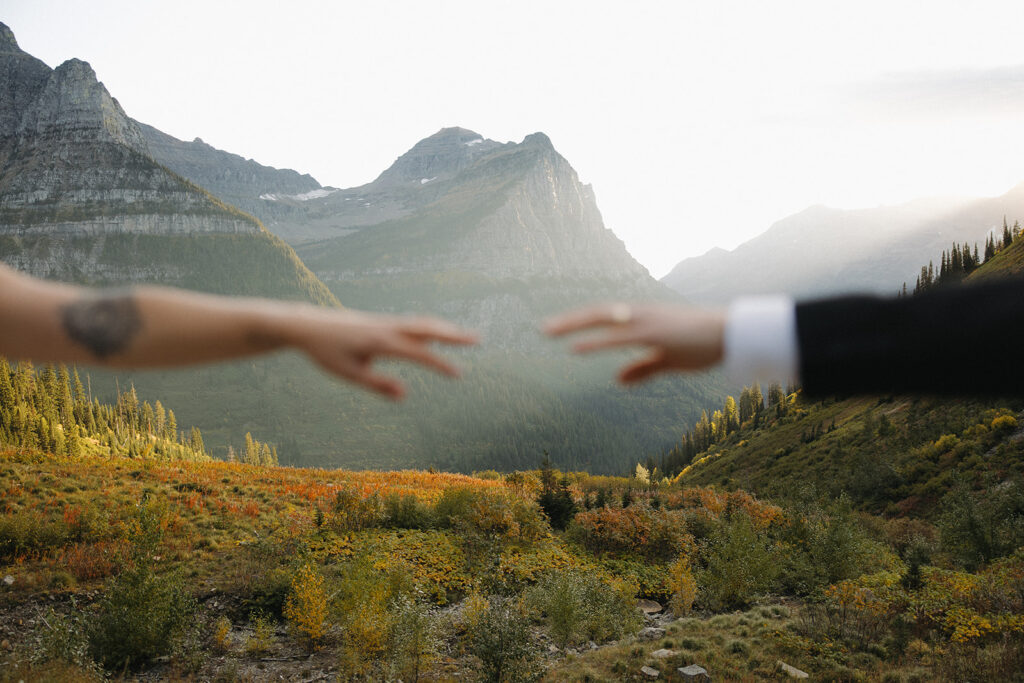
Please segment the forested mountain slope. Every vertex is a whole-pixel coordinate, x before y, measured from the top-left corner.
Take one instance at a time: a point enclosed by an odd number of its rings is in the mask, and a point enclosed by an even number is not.
[[[1024,478],[1024,399],[990,401],[903,396],[884,396],[810,402],[797,393],[784,397],[777,390],[758,415],[729,423],[727,407],[697,424],[684,441],[666,456],[663,466],[672,474],[681,471],[680,480],[690,484],[716,484],[783,498],[808,485],[831,495],[847,494],[862,508],[887,514],[933,517],[944,511],[940,501],[960,485],[977,492],[998,489],[1001,483],[1019,489]],[[1018,273],[1024,257],[1024,240],[1016,239],[967,276],[967,282]],[[977,372],[999,372],[989,359],[978,359]],[[956,311],[950,311],[950,324],[956,324]]]

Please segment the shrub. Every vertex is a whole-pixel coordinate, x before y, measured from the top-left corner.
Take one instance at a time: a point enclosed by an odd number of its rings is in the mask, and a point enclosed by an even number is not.
[[[148,565],[140,561],[108,583],[103,599],[99,602],[99,610],[89,630],[89,639],[92,652],[96,659],[110,670],[139,667],[149,659],[169,652],[176,638],[182,635],[195,610],[195,600],[185,592],[179,577],[173,576],[157,576]]]
[[[16,513],[0,515],[0,562],[10,562],[27,553],[42,551],[63,546],[69,537],[68,529],[62,520],[40,519],[26,511]]]
[[[391,528],[424,529],[428,528],[432,523],[430,510],[419,501],[418,497],[412,494],[401,495],[394,493],[384,500],[384,526]]]
[[[292,578],[291,589],[283,609],[283,614],[293,629],[307,640],[308,645],[315,648],[323,636],[327,623],[327,597],[324,587],[323,577],[314,565],[308,563],[301,566]]]
[[[331,605],[332,614],[342,628],[344,644],[342,655],[342,665],[350,675],[363,675],[366,671],[366,667],[382,653],[387,646],[392,616],[387,607],[391,597],[388,582],[384,574],[375,570],[364,560],[356,560],[340,568],[335,597]]]
[[[551,530],[536,503],[519,498],[505,491],[474,489],[463,487],[446,489],[434,506],[434,521],[436,526],[442,529],[452,529],[463,542],[468,551],[477,556],[487,556],[497,547],[512,542],[536,541]]]
[[[768,590],[778,573],[776,554],[766,533],[756,529],[746,514],[736,513],[727,521],[701,546],[700,555],[703,565],[696,575],[702,602],[713,611],[747,606],[758,595]]]
[[[250,616],[250,620],[252,624],[252,632],[246,642],[245,650],[249,653],[258,655],[267,652],[270,648],[273,642],[273,636],[274,632],[273,623],[270,617],[264,613],[259,611],[254,611]]]
[[[489,600],[478,592],[474,592],[465,598],[460,605],[456,618],[456,625],[466,632],[472,631],[480,622],[489,606]]]
[[[624,633],[638,627],[639,617],[635,610],[635,601],[591,572],[567,571],[550,573],[528,594],[527,601],[536,610],[546,617],[553,639],[561,646],[587,639],[602,641],[619,637]]]
[[[375,494],[364,498],[350,488],[342,488],[336,494],[332,506],[332,514],[328,524],[338,532],[353,531],[381,526],[384,517],[380,499]]]
[[[166,524],[166,514],[157,504],[149,503],[141,506],[129,526],[129,548],[126,569],[107,584],[104,596],[99,603],[97,614],[88,629],[88,637],[93,657],[108,669],[117,670],[138,667],[152,657],[168,653],[191,620],[196,608],[195,600],[185,590],[179,577],[175,575],[157,576],[153,568],[154,559]]]
[[[669,607],[676,616],[685,616],[691,611],[697,592],[697,585],[692,572],[689,559],[683,555],[670,565],[668,569],[668,587],[671,592]]]
[[[424,664],[434,655],[438,642],[435,625],[426,604],[407,595],[401,595],[391,605],[392,622],[388,650],[392,675],[396,678],[417,681]]]
[[[59,662],[76,667],[85,679],[102,680],[102,671],[89,655],[89,643],[79,618],[75,615],[65,616],[51,609],[40,620],[40,629],[37,633],[37,643],[33,650],[31,658],[33,663],[40,664]]]
[[[1024,482],[1018,477],[990,487],[983,493],[973,493],[964,481],[956,485],[942,500],[942,514],[938,522],[941,535],[941,544],[959,563],[969,570],[973,570],[996,559],[1006,556],[1024,544]]]
[[[231,621],[225,616],[221,616],[215,621],[212,636],[212,641],[215,649],[221,652],[226,652],[230,646],[230,634],[232,626]]]
[[[785,552],[779,555],[781,571],[780,583],[785,590],[801,595],[808,595],[825,586],[882,569],[883,560],[889,555],[889,551],[869,538],[865,529],[856,519],[848,498],[842,496],[826,508],[813,501],[806,502],[799,511],[792,512],[789,523],[780,534],[786,546]]]
[[[666,559],[692,551],[693,539],[687,532],[684,513],[676,510],[652,510],[644,505],[637,504],[626,508],[598,508],[578,513],[570,532],[572,538],[596,553],[634,553],[650,559]]]
[[[536,680],[541,674],[539,663],[539,650],[531,638],[529,620],[519,606],[508,600],[494,599],[483,614],[479,624],[473,633],[469,645],[470,653],[480,661],[482,680],[494,683],[516,683]]]

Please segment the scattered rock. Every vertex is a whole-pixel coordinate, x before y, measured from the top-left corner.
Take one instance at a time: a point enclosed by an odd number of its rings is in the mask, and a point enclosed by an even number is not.
[[[660,672],[652,667],[647,666],[643,666],[640,670],[640,672],[645,678],[653,680],[660,678]]]
[[[591,650],[596,650],[598,649],[598,645],[593,641],[588,641],[588,645]]]
[[[711,681],[711,678],[705,669],[697,665],[690,665],[686,667],[678,668],[677,671],[683,681],[701,681],[706,683]]]
[[[776,663],[777,668],[787,674],[790,678],[799,679],[805,679],[809,678],[809,674],[798,669],[779,660]]]
[[[552,644],[548,646],[548,652],[552,654],[558,653],[559,649],[556,645]]]
[[[665,628],[653,627],[645,627],[639,631],[638,638],[642,640],[655,640],[664,637],[666,633]]]
[[[651,656],[658,659],[663,659],[675,656],[676,652],[674,650],[666,649],[662,648],[651,653]]]
[[[13,576],[11,575],[7,575],[3,577],[3,582],[6,586],[10,587],[13,584],[15,580]]]
[[[658,602],[646,599],[642,599],[637,601],[637,607],[645,614],[655,614],[661,612],[663,608]]]

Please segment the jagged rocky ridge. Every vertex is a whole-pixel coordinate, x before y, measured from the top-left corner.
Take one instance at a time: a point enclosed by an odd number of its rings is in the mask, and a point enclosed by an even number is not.
[[[11,30],[0,23],[0,90],[5,104],[0,113],[0,259],[36,276],[95,283],[158,282],[228,293],[269,294],[336,304],[336,300],[280,240],[265,231],[259,221],[153,160],[141,126],[128,117],[86,62],[73,58],[53,69],[21,50]],[[245,274],[257,264],[268,274],[267,283],[256,282]],[[239,257],[256,259],[247,265],[238,263]]]
[[[258,222],[231,209],[207,193],[151,160],[143,133],[105,89],[87,63],[73,58],[52,71],[43,63],[20,50],[9,27],[0,25],[1,90],[6,102],[0,122],[0,234],[36,235],[47,233],[189,233],[200,232],[251,233],[259,231]]]

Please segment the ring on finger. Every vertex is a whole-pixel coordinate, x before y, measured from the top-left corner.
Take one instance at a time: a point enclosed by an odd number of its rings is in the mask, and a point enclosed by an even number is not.
[[[626,304],[616,304],[611,307],[610,316],[613,323],[619,325],[623,325],[629,323],[632,319],[632,311],[630,306]]]

